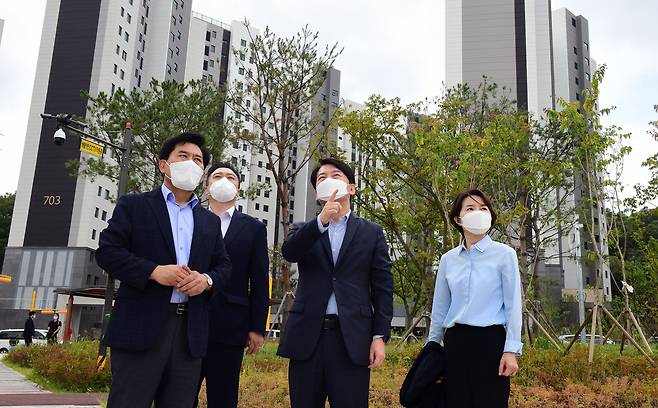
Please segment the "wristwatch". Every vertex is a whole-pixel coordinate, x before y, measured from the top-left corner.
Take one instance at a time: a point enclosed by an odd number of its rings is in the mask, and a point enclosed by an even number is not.
[[[210,290],[212,288],[213,282],[212,278],[207,274],[205,272],[203,275],[206,277],[208,286],[206,290]]]

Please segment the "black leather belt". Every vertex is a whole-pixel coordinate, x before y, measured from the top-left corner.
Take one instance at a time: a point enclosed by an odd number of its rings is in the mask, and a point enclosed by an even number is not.
[[[331,315],[325,315],[323,320],[322,329],[325,330],[329,330],[336,329],[340,326],[339,325],[338,315],[334,314],[329,314]]]
[[[188,309],[188,303],[170,303],[169,308],[170,311],[176,314],[181,315],[187,313]]]

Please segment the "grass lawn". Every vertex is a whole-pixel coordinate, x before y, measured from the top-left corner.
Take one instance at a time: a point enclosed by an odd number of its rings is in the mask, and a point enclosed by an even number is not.
[[[521,370],[512,382],[511,407],[544,408],[587,407],[599,408],[658,407],[658,369],[651,367],[636,350],[626,348],[623,357],[619,355],[619,345],[608,345],[596,348],[595,361],[591,366],[587,364],[587,346],[577,345],[568,356],[563,356],[556,350],[539,346],[535,348],[527,348],[519,361]],[[96,342],[80,342],[71,344],[39,347],[13,351],[3,362],[19,371],[44,388],[53,391],[102,392],[107,391],[111,378],[107,370],[99,374],[95,369]],[[263,350],[255,356],[246,356],[242,368],[239,406],[246,408],[288,408],[287,361],[276,356],[277,342],[267,342]],[[372,371],[370,391],[370,407],[381,408],[400,407],[398,400],[399,388],[420,346],[415,344],[395,349],[389,345],[387,351],[387,358],[382,368]],[[205,388],[200,395],[201,407],[205,407]],[[658,351],[654,360],[658,362]]]

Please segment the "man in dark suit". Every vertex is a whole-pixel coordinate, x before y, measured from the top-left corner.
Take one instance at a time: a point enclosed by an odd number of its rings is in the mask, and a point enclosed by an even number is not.
[[[161,150],[159,168],[164,177],[163,185],[152,192],[126,195],[118,201],[108,227],[101,233],[96,258],[99,266],[121,282],[107,331],[102,341],[111,348],[112,383],[107,408],[149,408],[154,401],[156,408],[172,408],[191,407],[195,399],[202,361],[208,342],[208,301],[215,287],[230,276],[230,264],[221,235],[219,218],[201,206],[193,191],[203,177],[203,169],[209,158],[202,135],[183,133],[165,142]]]
[[[232,266],[230,280],[225,291],[213,295],[211,300],[209,341],[207,354],[203,361],[202,379],[205,376],[208,408],[237,408],[240,372],[245,346],[249,355],[257,352],[263,346],[269,303],[269,279],[268,272],[269,264],[266,226],[260,221],[236,210],[235,205],[239,195],[240,180],[238,171],[229,163],[218,163],[210,168],[208,172],[207,194],[209,203],[209,209],[221,219],[221,231]]]
[[[35,331],[34,319],[36,316],[36,311],[28,311],[28,317],[25,322],[24,327],[23,335],[24,341],[26,346],[30,346],[32,343],[32,339],[34,335]]]
[[[293,225],[282,248],[283,257],[291,262],[297,262],[299,277],[295,300],[291,308],[278,351],[279,355],[290,359],[289,370],[290,401],[293,408],[324,408],[327,396],[332,408],[360,408],[368,406],[368,398],[370,369],[380,367],[385,357],[385,342],[389,337],[393,309],[392,298],[393,281],[390,269],[391,264],[383,231],[380,226],[357,216],[350,211],[350,197],[355,194],[354,172],[348,165],[338,160],[323,159],[312,172],[310,181],[317,193],[318,200],[324,203],[320,215],[305,223]]]

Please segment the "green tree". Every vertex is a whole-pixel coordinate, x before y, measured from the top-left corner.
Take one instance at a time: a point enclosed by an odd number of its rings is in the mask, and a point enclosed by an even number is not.
[[[159,185],[163,179],[158,169],[159,151],[164,141],[184,131],[200,133],[206,137],[207,145],[214,159],[220,158],[225,144],[224,129],[222,117],[224,106],[224,92],[215,83],[200,81],[191,81],[185,84],[172,81],[160,82],[153,79],[146,90],[137,90],[129,93],[121,88],[110,95],[102,92],[96,96],[85,95],[89,102],[87,119],[90,133],[103,136],[117,144],[121,145],[121,133],[127,122],[131,122],[134,135],[130,160],[128,191],[148,191]],[[118,182],[120,152],[113,152],[112,157],[117,161],[93,158],[84,159],[79,163],[72,164],[81,174],[93,178],[101,175]]]
[[[15,193],[8,193],[0,196],[0,269],[4,263],[5,251],[8,243],[8,239],[10,230],[14,204],[15,200]]]
[[[341,52],[336,44],[322,48],[318,43],[319,33],[311,31],[307,25],[291,37],[279,37],[267,27],[262,34],[255,34],[245,21],[249,37],[247,46],[234,50],[238,67],[244,72],[244,79],[228,85],[227,103],[236,122],[231,135],[234,139],[242,141],[265,155],[267,167],[272,173],[276,198],[277,221],[274,227],[273,265],[278,265],[280,272],[274,276],[277,292],[284,293],[291,292],[290,265],[279,257],[279,236],[286,237],[289,229],[290,191],[297,175],[318,151],[322,141],[326,139],[328,128],[322,124],[322,116],[314,114],[314,100],[325,79],[326,73]],[[284,323],[291,302],[284,306]],[[291,153],[294,149],[297,153],[294,161]]]

